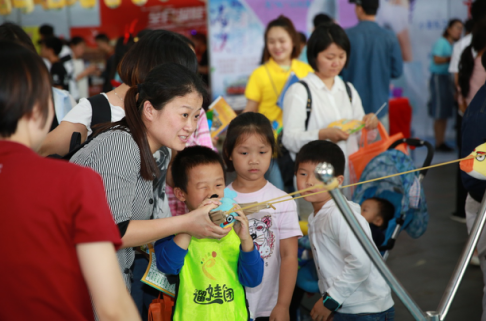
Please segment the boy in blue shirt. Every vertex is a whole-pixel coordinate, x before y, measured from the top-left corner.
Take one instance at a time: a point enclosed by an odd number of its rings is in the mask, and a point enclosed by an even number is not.
[[[210,239],[197,239],[183,233],[159,240],[154,247],[158,269],[165,273],[179,276],[176,288],[176,298],[173,314],[173,320],[248,320],[249,316],[244,287],[254,287],[260,285],[263,275],[263,261],[250,236],[248,218],[239,210],[235,218],[236,222],[229,234],[220,240]],[[207,147],[196,146],[189,147],[178,153],[173,162],[171,170],[174,183],[174,193],[177,198],[185,203],[189,211],[207,203],[210,198],[217,199],[224,197],[225,181],[225,173],[222,159],[217,153]]]

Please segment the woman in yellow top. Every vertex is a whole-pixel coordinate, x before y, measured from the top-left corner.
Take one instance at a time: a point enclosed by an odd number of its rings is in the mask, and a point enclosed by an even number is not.
[[[299,79],[308,76],[306,75],[314,70],[307,64],[298,60],[300,52],[300,48],[298,35],[291,20],[282,15],[270,22],[267,26],[265,33],[265,45],[263,55],[263,64],[252,72],[246,87],[245,94],[247,99],[247,103],[243,112],[259,112],[266,116],[272,124],[274,131],[279,132],[282,126],[283,110],[277,104],[278,99],[285,84],[292,71]],[[284,189],[283,182],[277,164],[272,161],[272,165],[266,175],[268,180],[278,188]]]

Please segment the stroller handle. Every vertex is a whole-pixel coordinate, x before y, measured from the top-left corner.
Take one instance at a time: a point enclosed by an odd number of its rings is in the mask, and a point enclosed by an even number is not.
[[[432,146],[429,142],[426,141],[413,138],[402,138],[392,143],[388,149],[389,150],[396,148],[399,145],[404,143],[408,145],[408,146],[417,147],[421,147],[425,146],[427,149],[427,155],[425,159],[422,167],[425,167],[430,166],[431,163],[434,155],[434,150]],[[420,173],[424,178],[427,172],[427,169],[420,171]]]

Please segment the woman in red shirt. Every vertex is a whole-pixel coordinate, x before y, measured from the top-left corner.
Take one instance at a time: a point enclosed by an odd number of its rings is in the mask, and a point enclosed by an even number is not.
[[[54,115],[50,76],[40,57],[22,45],[5,41],[0,41],[0,116],[0,200],[1,208],[0,241],[3,246],[0,274],[5,276],[2,282],[0,320],[26,320],[34,318],[41,320],[94,320],[92,301],[100,320],[141,320],[124,284],[115,253],[121,242],[120,235],[114,223],[107,203],[101,178],[92,170],[61,161],[39,157],[35,152],[40,146],[48,131]]]

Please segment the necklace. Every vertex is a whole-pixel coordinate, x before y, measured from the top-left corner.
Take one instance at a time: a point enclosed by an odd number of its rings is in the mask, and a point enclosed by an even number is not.
[[[114,92],[117,97],[123,102],[124,102],[124,99],[119,96],[116,91],[116,89],[114,89]]]

